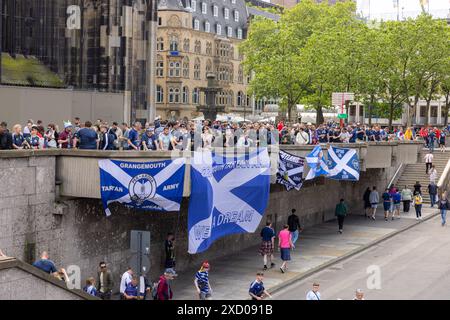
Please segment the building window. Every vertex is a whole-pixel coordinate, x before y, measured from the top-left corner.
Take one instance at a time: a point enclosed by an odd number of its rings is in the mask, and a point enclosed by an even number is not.
[[[158,17],[158,25],[161,26],[162,24],[162,18],[160,17]]]
[[[180,103],[180,89],[178,88],[169,88],[169,103]]]
[[[157,85],[156,90],[156,102],[159,103],[163,103],[164,101],[164,93],[163,88],[159,85]]]
[[[184,86],[183,88],[182,97],[182,103],[187,104],[189,103],[189,91],[188,87]]]
[[[183,60],[183,68],[182,73],[183,71],[183,77],[185,78],[189,78],[189,58],[186,56]]]
[[[198,30],[200,29],[199,25],[200,27],[199,20],[198,19],[194,19],[194,30]]]
[[[434,118],[436,118],[438,113],[438,106],[431,106],[430,109],[430,116]]]
[[[198,58],[195,60],[194,69],[194,79],[199,80],[200,78],[200,70],[201,68],[200,61]]]
[[[159,55],[157,56],[156,71],[156,76],[159,77],[163,77],[164,75],[164,64],[163,57]]]
[[[229,9],[228,8],[224,8],[224,17],[225,19],[229,19]]]
[[[160,38],[157,38],[157,50],[159,51],[163,51],[164,49],[164,39],[162,37],[158,37]]]
[[[216,26],[216,33],[217,35],[221,35],[221,26],[222,25],[218,24]]]
[[[239,107],[243,105],[244,96],[242,92],[240,90],[237,95],[237,106],[239,106]]]
[[[207,20],[205,23],[204,30],[205,28],[205,32],[210,32],[210,24]]]
[[[234,18],[235,22],[239,22],[239,11],[235,10],[234,13]]]
[[[206,45],[206,54],[208,55],[212,55],[212,44],[211,42],[207,42]]]
[[[207,75],[207,74],[212,72],[212,63],[210,59],[208,59],[206,63],[206,69],[205,67],[206,72],[205,75],[206,73],[205,79]]]
[[[178,36],[176,35],[172,35],[170,38],[170,51],[178,51]]]
[[[237,31],[237,37],[238,39],[242,39],[243,37],[242,29],[240,28],[238,28]]]
[[[243,82],[243,69],[242,65],[239,65],[238,74],[238,83],[242,84]]]
[[[169,67],[169,77],[180,77],[180,62],[170,62]]]
[[[195,40],[195,47],[194,49],[195,53],[200,54],[201,54],[201,43],[198,39],[196,42]]]
[[[218,17],[218,7],[214,5],[213,8],[213,15],[214,17]]]
[[[189,52],[190,48],[190,40],[186,38],[185,40],[184,38],[183,45],[183,51],[188,52]]]
[[[207,14],[207,4],[204,2],[202,2],[202,14]]]
[[[227,27],[227,35],[228,37],[232,37],[233,33],[233,31],[231,27]]]
[[[191,8],[194,13],[196,10],[196,0],[191,0]]]
[[[199,102],[199,90],[200,89],[196,88],[193,90],[192,99],[192,103],[194,104],[198,104]]]

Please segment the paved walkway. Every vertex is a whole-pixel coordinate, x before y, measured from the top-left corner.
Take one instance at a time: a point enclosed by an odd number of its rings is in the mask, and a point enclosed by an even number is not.
[[[344,226],[344,232],[341,236],[337,231],[337,221],[333,221],[314,226],[303,231],[297,243],[297,248],[291,254],[292,260],[289,265],[288,273],[282,274],[279,269],[281,262],[278,251],[275,252],[276,267],[266,271],[264,282],[269,291],[282,287],[293,282],[298,278],[303,276],[321,266],[365,248],[389,235],[418,223],[415,218],[415,212],[413,207],[409,214],[402,214],[402,218],[392,221],[384,222],[382,210],[377,212],[377,220],[373,221],[362,216],[347,216]],[[213,300],[219,300],[248,299],[248,287],[255,277],[255,273],[263,268],[262,258],[258,253],[258,246],[241,251],[241,253],[210,261],[211,266],[210,279],[213,290]],[[179,273],[178,279],[173,282],[174,298],[189,300],[198,298],[193,282],[193,278],[198,268],[196,266],[190,270]],[[426,207],[421,211],[424,218],[438,212],[437,208],[431,209]]]

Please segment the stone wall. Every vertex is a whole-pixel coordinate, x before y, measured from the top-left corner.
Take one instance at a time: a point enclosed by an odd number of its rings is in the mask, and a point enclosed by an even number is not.
[[[164,241],[168,232],[175,232],[177,239],[177,270],[182,270],[205,259],[211,259],[236,252],[259,243],[259,230],[253,234],[243,234],[233,235],[216,241],[206,253],[191,256],[187,252],[187,216],[188,200],[184,198],[180,213],[151,213],[125,209],[121,205],[112,206],[112,216],[106,219],[100,199],[66,199],[60,202],[55,202],[55,156],[42,156],[44,157],[0,158],[0,184],[2,188],[0,195],[0,248],[8,255],[27,261],[32,262],[41,251],[47,250],[58,266],[78,265],[81,269],[82,284],[87,277],[96,275],[97,268],[99,261],[106,261],[113,273],[117,288],[121,274],[129,264],[130,256],[129,246],[131,230],[146,230],[151,232],[151,278],[154,279],[162,270]],[[260,229],[268,218],[273,221],[275,228],[279,230],[285,222],[292,208],[295,208],[305,228],[334,218],[334,207],[341,197],[347,200],[352,214],[362,214],[362,194],[368,186],[377,185],[380,190],[385,187],[396,168],[386,169],[369,169],[361,174],[360,182],[342,182],[321,178],[306,183],[301,190],[286,192],[280,185],[272,185],[269,203],[266,215],[261,222]]]

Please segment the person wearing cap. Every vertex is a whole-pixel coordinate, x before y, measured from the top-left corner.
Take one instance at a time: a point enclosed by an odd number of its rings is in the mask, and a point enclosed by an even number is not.
[[[165,274],[161,275],[157,286],[157,290],[156,299],[159,300],[172,300],[173,296],[173,291],[172,291],[170,282],[177,276],[176,272],[172,269],[168,269],[163,273]]]
[[[145,151],[154,150],[152,151],[158,150],[158,140],[155,134],[154,133],[154,129],[153,127],[149,127],[142,136],[141,141],[142,139],[142,149]]]
[[[251,296],[252,300],[263,300],[266,296],[270,298],[271,298],[271,296],[267,291],[264,286],[263,281],[264,277],[264,273],[262,272],[257,272],[256,276],[256,280],[251,283],[249,290],[249,295]]]
[[[202,263],[202,265],[200,269],[196,274],[194,280],[194,284],[196,288],[199,295],[200,300],[209,300],[211,297],[212,293],[212,289],[209,280],[209,273],[210,267],[209,263],[206,261]]]
[[[64,122],[64,129],[63,131],[59,133],[58,140],[58,144],[60,148],[66,149],[70,149],[72,145],[72,129],[73,127],[70,121],[66,122]]]

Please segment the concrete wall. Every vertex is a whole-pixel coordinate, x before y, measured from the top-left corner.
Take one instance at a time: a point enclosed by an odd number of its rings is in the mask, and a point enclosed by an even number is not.
[[[83,120],[95,120],[100,118],[111,123],[112,121],[123,122],[124,112],[124,95],[120,93],[107,93],[83,91],[77,91],[62,89],[36,88],[27,87],[0,86],[0,120],[8,123],[10,127],[17,123],[24,125],[28,119],[39,120],[43,120],[45,124],[52,123],[58,124],[62,129],[63,121],[72,120],[77,116]]]
[[[162,270],[163,256],[163,243],[168,232],[175,232],[177,239],[176,253],[178,270],[182,270],[193,263],[197,264],[204,259],[210,259],[236,252],[259,243],[259,230],[253,234],[242,234],[230,236],[216,241],[206,253],[195,255],[187,254],[188,241],[187,236],[188,199],[183,200],[180,213],[166,213],[142,212],[126,209],[119,205],[111,206],[112,216],[106,219],[100,199],[69,199],[55,201],[55,172],[61,170],[55,168],[63,157],[59,150],[30,153],[14,151],[0,153],[0,184],[2,188],[0,195],[0,248],[8,255],[32,262],[40,252],[46,249],[59,267],[78,265],[81,269],[82,281],[89,276],[95,276],[99,261],[108,261],[117,285],[121,274],[129,263],[130,258],[129,243],[131,230],[146,230],[151,232],[151,277],[155,278]],[[370,169],[361,173],[360,182],[340,182],[321,178],[306,183],[301,190],[286,192],[280,185],[272,185],[267,212],[261,222],[260,229],[269,218],[278,230],[286,221],[291,209],[296,208],[302,222],[305,227],[332,219],[335,206],[341,197],[347,199],[352,214],[362,214],[362,195],[366,187],[377,185],[380,190],[387,185],[396,167]],[[94,173],[87,171],[78,173],[88,177]],[[74,171],[69,165],[64,172]],[[79,157],[80,161],[87,157]]]

